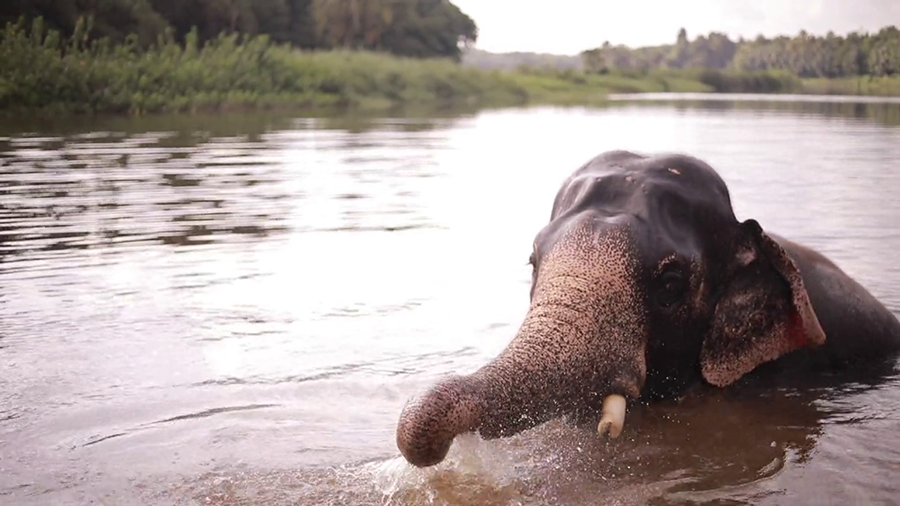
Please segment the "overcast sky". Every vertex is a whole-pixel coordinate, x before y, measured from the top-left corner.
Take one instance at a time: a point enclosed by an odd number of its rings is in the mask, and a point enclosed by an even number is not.
[[[494,52],[527,51],[572,54],[601,45],[606,40],[631,46],[655,45],[674,42],[679,28],[684,27],[692,40],[697,34],[713,30],[723,32],[735,38],[741,35],[749,39],[761,33],[767,36],[782,34],[796,35],[801,28],[816,34],[825,34],[829,30],[842,34],[855,30],[876,31],[883,26],[892,24],[900,27],[900,0],[633,0],[629,1],[571,0],[451,0],[475,21],[479,28],[478,48]]]

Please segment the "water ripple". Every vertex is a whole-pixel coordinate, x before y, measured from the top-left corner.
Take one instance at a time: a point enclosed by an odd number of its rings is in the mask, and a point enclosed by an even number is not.
[[[406,400],[445,375],[473,371],[504,348],[527,310],[530,275],[524,263],[561,180],[602,149],[690,152],[713,163],[729,186],[737,215],[825,252],[893,309],[900,309],[897,265],[900,174],[890,167],[900,156],[899,108],[806,103],[797,107],[755,106],[747,100],[744,107],[642,104],[599,109],[562,108],[492,111],[465,118],[294,118],[239,116],[115,119],[33,128],[4,127],[0,153],[0,496],[15,504],[119,503],[320,504],[478,504],[688,501],[770,503],[821,494],[845,503],[869,503],[896,497],[898,387],[896,377],[838,387],[826,384],[731,395],[714,392],[671,404],[630,410],[625,436],[614,445],[597,440],[594,427],[583,430],[559,421],[501,442],[462,438],[444,467],[419,472],[397,460],[396,419]]]
[[[253,404],[255,405],[229,406],[209,409],[198,412],[181,415],[176,416],[153,422],[151,422],[151,425],[163,424],[178,421],[204,418],[220,414],[241,411],[245,411],[269,408],[279,406],[276,404]]]

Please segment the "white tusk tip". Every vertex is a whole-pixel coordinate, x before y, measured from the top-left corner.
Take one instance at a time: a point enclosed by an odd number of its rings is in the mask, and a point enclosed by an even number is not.
[[[603,402],[602,409],[602,416],[597,428],[598,432],[601,436],[608,434],[610,438],[616,438],[620,435],[623,428],[626,408],[626,400],[622,395],[613,394],[606,397]]]

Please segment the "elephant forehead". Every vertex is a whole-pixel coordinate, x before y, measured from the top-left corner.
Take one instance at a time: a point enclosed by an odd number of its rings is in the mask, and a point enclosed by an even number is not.
[[[678,168],[652,171],[632,171],[602,175],[584,175],[572,180],[560,195],[556,215],[560,217],[589,209],[611,216],[624,214],[638,216],[648,219],[656,219],[661,215],[680,214],[700,212],[728,217],[732,215],[730,198],[715,185],[702,179],[688,179]]]
[[[725,183],[714,169],[699,159],[682,155],[663,155],[651,157],[632,155],[626,158],[612,158],[600,155],[574,173],[560,188],[555,199],[551,220],[587,209],[591,209],[611,215],[630,214],[652,219],[661,213],[671,213],[673,208],[682,213],[696,209],[708,214],[717,214],[724,218],[733,217],[729,193]]]
[[[669,166],[657,160],[656,164],[626,167],[618,166],[613,170],[586,171],[571,179],[568,184],[559,194],[555,203],[554,216],[536,239],[538,249],[543,252],[560,240],[567,230],[579,225],[588,215],[596,229],[617,227],[627,223],[631,231],[631,239],[635,241],[645,263],[654,264],[662,258],[673,253],[689,258],[699,257],[716,235],[720,235],[736,223],[727,189],[722,181],[714,171],[689,164]]]

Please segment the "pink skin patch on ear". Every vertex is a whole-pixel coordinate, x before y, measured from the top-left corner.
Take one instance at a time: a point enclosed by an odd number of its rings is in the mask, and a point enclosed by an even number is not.
[[[807,337],[802,319],[799,313],[795,310],[790,312],[790,319],[788,325],[788,334],[787,338],[792,349],[802,348],[813,344]]]

